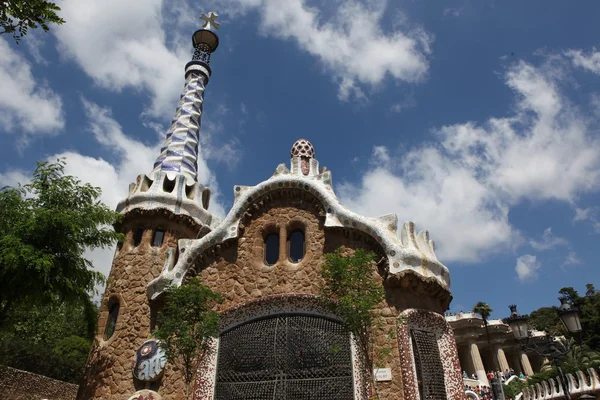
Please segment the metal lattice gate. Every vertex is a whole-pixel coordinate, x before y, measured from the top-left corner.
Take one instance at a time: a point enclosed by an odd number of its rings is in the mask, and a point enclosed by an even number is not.
[[[354,398],[350,341],[350,335],[340,323],[321,317],[301,315],[280,315],[275,317],[250,322],[223,333],[220,337],[217,370],[217,376],[215,400],[346,400]]]
[[[441,360],[436,335],[432,332],[416,330],[411,330],[413,349],[421,399],[426,400],[447,400],[443,366]]]

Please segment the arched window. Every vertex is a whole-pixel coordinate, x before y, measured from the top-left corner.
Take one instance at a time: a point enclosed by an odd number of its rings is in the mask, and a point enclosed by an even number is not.
[[[305,249],[305,233],[301,230],[294,230],[289,234],[288,239],[287,246],[288,254],[290,261],[296,263],[300,261],[304,257]]]
[[[215,394],[214,400],[279,399],[287,399],[349,400],[354,398],[353,375],[350,335],[341,323],[320,316],[284,314],[251,321],[224,332],[220,335]]]
[[[138,247],[141,243],[143,236],[144,230],[142,229],[137,229],[134,233],[134,238],[133,236],[134,242],[134,247]]]
[[[115,330],[120,307],[119,302],[115,300],[110,302],[109,309],[109,313],[106,324],[104,335],[104,340],[107,340],[111,338]]]
[[[279,257],[279,233],[270,233],[265,237],[264,244],[264,251],[265,261],[267,265],[274,265],[278,261]]]
[[[161,228],[159,228],[155,230],[152,243],[152,246],[157,247],[161,247],[164,239],[165,234],[165,230]]]

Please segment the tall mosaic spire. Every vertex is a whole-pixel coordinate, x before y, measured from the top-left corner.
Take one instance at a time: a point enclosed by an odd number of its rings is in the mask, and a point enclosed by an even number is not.
[[[215,31],[220,25],[216,20],[219,14],[209,11],[208,15],[202,14],[200,18],[204,23],[203,28],[193,33],[192,40],[195,50],[191,61],[185,66],[185,85],[170,127],[166,134],[166,138],[159,155],[155,162],[151,176],[155,177],[159,172],[165,172],[170,179],[174,179],[175,175],[184,175],[187,185],[197,181],[197,162],[199,142],[199,135],[204,98],[204,91],[211,75],[210,62],[210,56],[218,47],[219,39]]]

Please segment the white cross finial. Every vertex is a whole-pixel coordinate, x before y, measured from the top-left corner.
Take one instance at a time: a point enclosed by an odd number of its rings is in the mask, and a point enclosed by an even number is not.
[[[218,14],[214,12],[209,12],[207,17],[207,15],[203,13],[202,13],[200,17],[201,20],[206,21],[202,28],[209,29],[217,29],[220,27],[220,23],[219,23],[215,21],[218,16]]]

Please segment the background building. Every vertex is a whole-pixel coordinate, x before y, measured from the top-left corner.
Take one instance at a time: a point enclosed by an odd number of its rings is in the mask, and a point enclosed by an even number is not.
[[[447,315],[446,319],[454,331],[455,338],[462,370],[466,372],[468,377],[465,381],[469,386],[489,386],[486,372],[498,370],[503,373],[508,370],[512,370],[518,375],[522,373],[527,376],[540,372],[546,360],[533,352],[524,352],[515,338],[508,325],[500,320],[488,320],[488,328],[490,335],[489,345],[483,322],[480,316],[472,312],[462,312],[454,315]],[[547,333],[539,331],[532,331],[532,340],[543,339]]]

